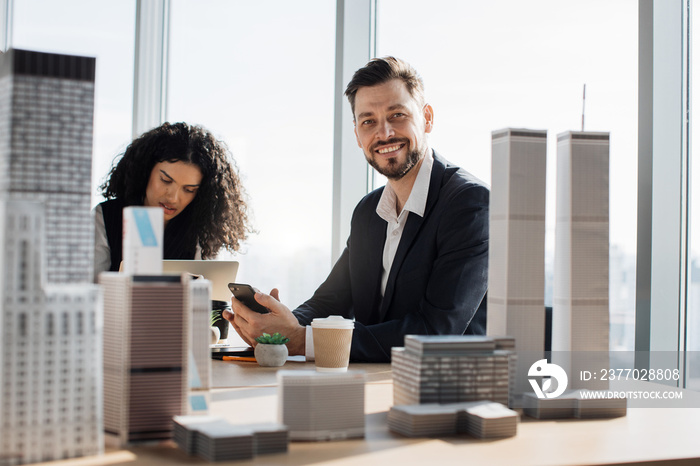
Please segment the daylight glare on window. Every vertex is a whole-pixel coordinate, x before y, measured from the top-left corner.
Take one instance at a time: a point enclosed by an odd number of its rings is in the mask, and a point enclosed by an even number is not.
[[[637,63],[638,9],[636,0],[603,1],[509,0],[496,2],[439,0],[428,2],[417,0],[380,0],[378,4],[377,55],[395,55],[408,61],[422,74],[426,87],[426,97],[435,111],[435,123],[430,138],[431,146],[443,156],[487,182],[491,176],[491,132],[506,127],[548,130],[546,250],[545,265],[546,281],[545,304],[552,305],[556,177],[556,134],[582,130],[583,89],[586,85],[585,131],[610,132],[610,254],[609,258],[610,348],[633,350],[634,339],[637,176]]]

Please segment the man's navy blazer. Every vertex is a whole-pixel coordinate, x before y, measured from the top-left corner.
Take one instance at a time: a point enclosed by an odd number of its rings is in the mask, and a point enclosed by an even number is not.
[[[464,170],[448,163],[435,152],[424,218],[410,211],[391,269],[383,298],[380,289],[383,253],[387,224],[375,211],[384,187],[380,188],[365,196],[356,207],[352,219],[350,236],[346,247],[328,277],[311,298],[293,311],[301,325],[309,325],[314,318],[339,315],[355,319],[351,353],[351,361],[386,362],[390,360],[392,347],[404,346],[404,336],[408,334],[485,334],[489,223],[489,190],[482,182]]]

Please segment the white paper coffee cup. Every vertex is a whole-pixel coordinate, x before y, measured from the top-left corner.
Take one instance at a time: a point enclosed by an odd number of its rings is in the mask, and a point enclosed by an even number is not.
[[[314,318],[311,324],[313,336],[315,361],[316,370],[320,372],[345,372],[348,368],[352,338],[352,334],[354,327],[354,321],[346,319],[341,316],[330,316],[326,318]]]

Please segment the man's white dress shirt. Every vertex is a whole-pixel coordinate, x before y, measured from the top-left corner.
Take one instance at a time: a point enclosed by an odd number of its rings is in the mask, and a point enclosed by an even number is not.
[[[389,275],[403,231],[405,227],[409,213],[412,212],[422,217],[425,212],[433,163],[433,158],[430,151],[423,159],[408,199],[400,213],[396,214],[397,202],[396,193],[388,182],[385,187],[376,209],[378,215],[387,222],[387,230],[383,253],[383,267],[381,285],[381,294],[384,295]],[[313,334],[311,325],[307,325],[306,330],[306,360],[314,360]]]

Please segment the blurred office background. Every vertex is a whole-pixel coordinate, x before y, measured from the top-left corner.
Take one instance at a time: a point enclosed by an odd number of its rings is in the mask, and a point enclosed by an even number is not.
[[[556,134],[582,128],[583,89],[586,85],[585,130],[610,132],[610,349],[635,350],[637,269],[638,129],[640,25],[642,9],[652,0],[503,0],[498,2],[439,0],[370,0],[374,55],[394,55],[408,61],[422,74],[436,117],[430,144],[446,158],[490,182],[491,131],[505,127],[544,129],[549,131],[547,184],[546,301],[551,306],[555,200]],[[168,26],[161,38],[164,51],[163,110],[166,120],[202,124],[228,144],[241,171],[250,199],[256,231],[235,258],[241,262],[239,279],[265,290],[280,287],[282,300],[292,308],[310,296],[327,275],[337,254],[332,247],[334,134],[337,7],[345,2],[332,0],[162,0]],[[112,162],[133,138],[136,33],[141,8],[136,0],[2,0],[7,28],[3,46],[97,57],[93,182],[93,205],[101,201],[98,189]],[[686,204],[687,251],[683,274],[682,305],[678,310],[683,327],[678,338],[686,350],[700,350],[700,241],[692,194]],[[695,63],[690,30],[696,17],[693,0],[673,0],[688,28],[678,27],[686,39],[686,77]],[[358,177],[357,183],[368,188],[383,185],[384,179]],[[690,188],[699,175],[690,162],[685,173]],[[691,133],[686,134],[688,160],[692,162]],[[684,84],[691,99],[692,77]],[[352,20],[346,18],[343,27],[353,28]],[[358,148],[353,157],[364,157]]]

